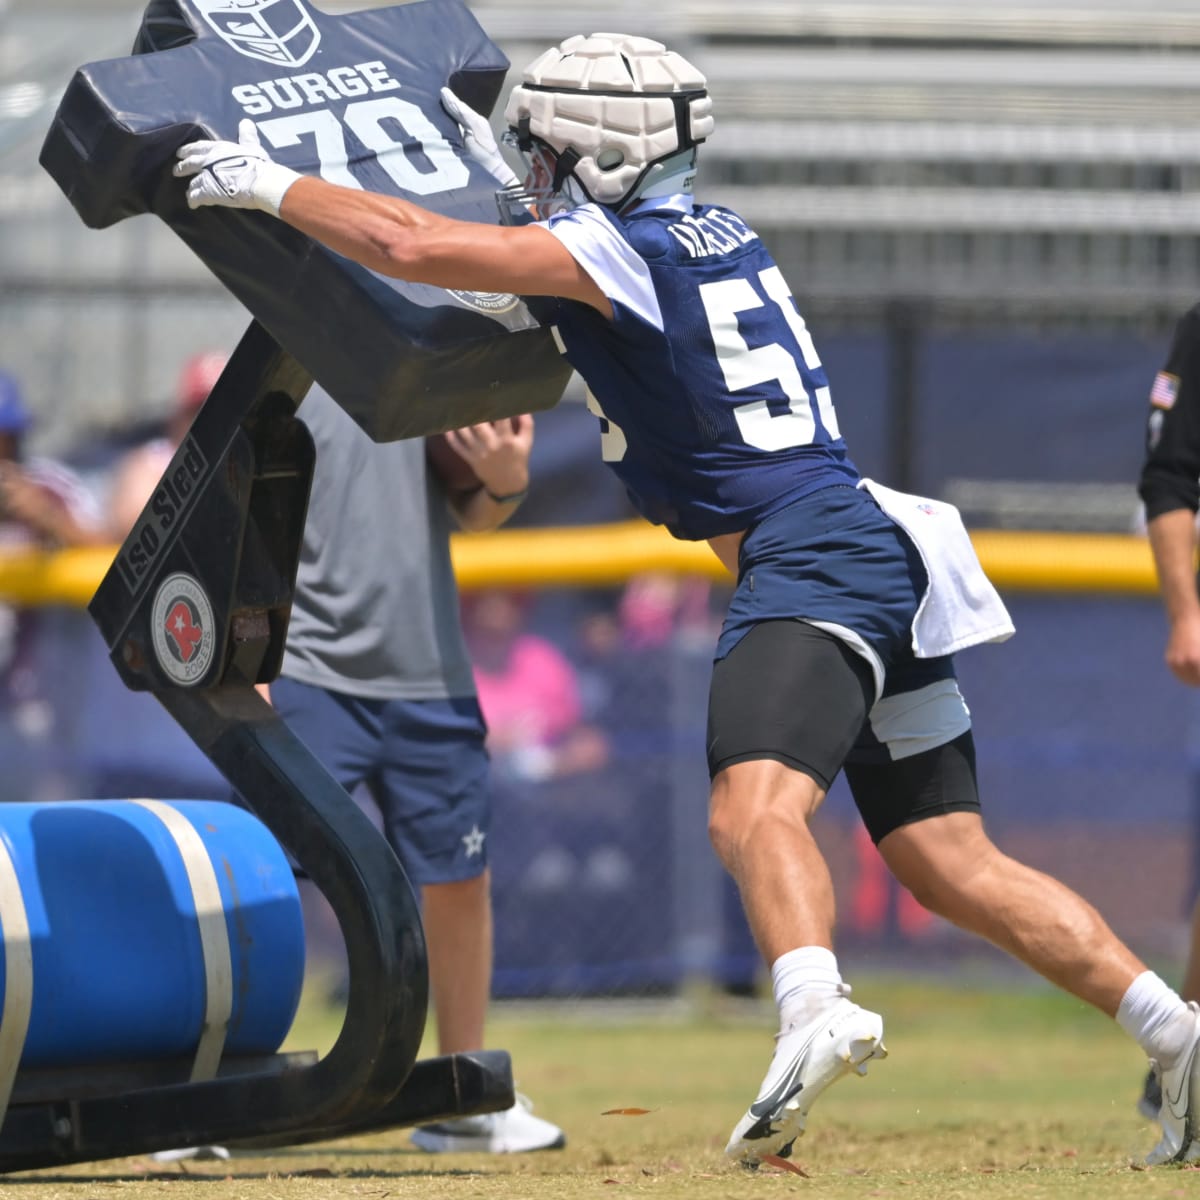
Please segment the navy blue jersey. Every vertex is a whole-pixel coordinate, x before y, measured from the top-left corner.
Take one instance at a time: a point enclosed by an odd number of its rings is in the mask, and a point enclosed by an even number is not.
[[[551,218],[547,225],[612,301],[615,319],[610,322],[589,306],[565,300],[559,307],[558,328],[567,358],[588,384],[590,404],[602,419],[603,457],[623,481],[640,513],[684,539],[701,539],[743,530],[816,490],[836,484],[857,484],[859,477],[840,435],[824,369],[780,270],[758,236],[732,211],[673,198],[645,203],[624,216],[592,203]]]

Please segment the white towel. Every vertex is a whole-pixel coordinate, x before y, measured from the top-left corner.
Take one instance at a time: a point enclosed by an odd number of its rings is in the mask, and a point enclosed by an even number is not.
[[[886,514],[907,533],[919,552],[930,580],[912,625],[912,648],[918,658],[940,657],[980,643],[1005,641],[1016,631],[1002,600],[981,567],[958,510],[948,503],[894,491],[870,479],[859,484],[868,490]]]

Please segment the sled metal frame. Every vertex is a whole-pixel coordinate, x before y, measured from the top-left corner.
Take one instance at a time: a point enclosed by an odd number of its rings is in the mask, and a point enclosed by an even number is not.
[[[119,673],[130,688],[152,692],[236,790],[330,903],[345,941],[349,968],[348,1001],[342,1031],[328,1054],[282,1054],[252,1059],[225,1058],[216,1078],[192,1083],[189,1063],[117,1064],[18,1073],[0,1131],[0,1173],[99,1160],[189,1145],[290,1145],[504,1109],[514,1102],[511,1062],[502,1050],[416,1060],[427,1016],[428,968],[419,909],[400,862],[367,817],[254,688],[277,677],[282,658],[314,462],[312,437],[294,414],[312,381],[300,364],[253,321],[88,607]],[[213,660],[203,677],[184,687],[166,673],[155,652],[151,616],[156,590],[180,571],[201,583],[212,605]]]

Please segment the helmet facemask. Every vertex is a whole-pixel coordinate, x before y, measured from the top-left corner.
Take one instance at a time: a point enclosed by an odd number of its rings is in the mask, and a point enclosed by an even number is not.
[[[524,181],[500,190],[496,194],[502,223],[509,225],[524,224],[531,220],[545,220],[554,215],[577,207],[591,199],[571,170],[578,156],[571,152],[558,156],[551,147],[528,133],[528,120],[524,119],[522,129],[508,131],[500,137],[503,144],[514,150],[525,166]]]

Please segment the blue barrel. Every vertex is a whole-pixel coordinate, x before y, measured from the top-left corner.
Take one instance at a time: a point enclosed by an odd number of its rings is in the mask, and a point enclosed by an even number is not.
[[[221,1055],[268,1055],[278,1050],[294,1019],[304,974],[304,930],[297,887],[287,856],[268,829],[251,813],[232,804],[213,801],[82,801],[0,804],[0,874],[0,920],[4,933],[0,996],[32,986],[21,1067],[182,1058],[196,1053],[207,1018],[222,1010],[228,1019],[216,1040]]]

